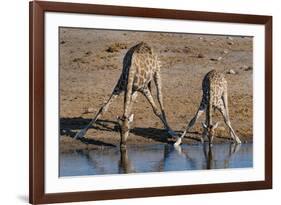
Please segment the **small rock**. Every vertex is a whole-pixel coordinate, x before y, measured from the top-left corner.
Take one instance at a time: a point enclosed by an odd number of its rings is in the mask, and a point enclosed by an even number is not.
[[[228,50],[224,50],[223,52],[224,54],[228,54],[229,51]]]
[[[108,47],[106,50],[106,52],[111,52],[109,53],[118,52],[118,49],[114,47]]]
[[[199,37],[200,41],[201,40],[205,39],[203,37]]]
[[[87,55],[91,55],[93,53],[90,51],[88,51],[84,54]]]
[[[90,107],[88,109],[87,107],[87,112],[90,113],[94,112],[94,108]]]
[[[205,57],[204,54],[200,53],[196,56],[199,58],[204,58]]]
[[[185,46],[184,47],[182,50],[183,53],[189,53],[191,49],[189,48],[191,47]]]
[[[228,45],[234,45],[234,42],[227,42]]]
[[[253,67],[251,66],[244,65],[240,67],[240,69],[245,71],[249,71],[253,70]]]
[[[253,69],[253,67],[251,66],[249,66],[243,70],[248,71],[254,70]]]
[[[232,37],[228,36],[227,39],[232,41],[234,39]]]
[[[210,45],[214,45],[214,42],[210,42]]]
[[[238,73],[233,70],[234,69],[229,69],[231,70],[227,71],[227,74],[233,74],[234,75]]]
[[[222,57],[218,57],[217,60],[217,61],[221,61],[222,59]]]
[[[219,58],[212,58],[209,60],[214,61],[221,61],[222,59],[222,57],[217,57]]]

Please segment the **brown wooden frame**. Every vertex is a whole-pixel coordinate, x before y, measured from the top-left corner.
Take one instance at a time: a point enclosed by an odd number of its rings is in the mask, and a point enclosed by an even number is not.
[[[67,202],[127,198],[161,196],[218,192],[264,189],[272,189],[272,16],[268,16],[206,12],[175,10],[147,8],[126,7],[83,4],[34,1],[30,3],[29,7],[30,11],[30,33],[29,37],[30,47],[30,76],[30,110],[30,114],[29,173],[29,201],[34,204],[43,203]],[[44,89],[44,13],[48,11],[55,12],[97,14],[119,16],[144,17],[171,19],[193,20],[217,22],[259,24],[265,26],[265,146],[265,181],[260,181],[225,183],[216,184],[194,185],[161,187],[95,191],[45,194],[44,189],[44,100],[45,96]]]

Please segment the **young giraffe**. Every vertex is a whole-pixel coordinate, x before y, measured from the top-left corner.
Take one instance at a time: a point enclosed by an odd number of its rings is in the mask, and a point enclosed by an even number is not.
[[[124,102],[124,112],[122,117],[118,121],[120,125],[121,141],[120,145],[123,146],[126,144],[126,140],[129,134],[130,126],[133,119],[133,114],[131,114],[131,111],[133,103],[136,99],[137,95],[139,92],[143,94],[151,105],[153,109],[155,115],[160,118],[166,129],[171,136],[175,136],[176,135],[173,131],[169,126],[165,114],[162,96],[161,87],[160,66],[160,62],[157,56],[149,46],[145,43],[141,42],[128,50],[123,60],[123,69],[120,77],[117,84],[108,100],[100,109],[96,115],[86,127],[78,133],[76,134],[75,138],[80,138],[84,136],[91,125],[96,122],[97,119],[106,112],[109,106],[115,98],[125,91]],[[151,83],[153,79],[157,89],[157,97],[160,107],[160,111],[155,103],[151,93]]]
[[[223,117],[225,122],[229,129],[230,134],[233,140],[237,143],[241,143],[240,139],[235,133],[231,125],[229,115],[227,93],[227,82],[223,74],[214,70],[212,70],[206,74],[203,80],[202,85],[203,94],[201,102],[198,110],[195,115],[189,123],[182,135],[177,140],[175,144],[176,146],[180,145],[182,139],[185,135],[188,130],[192,128],[197,120],[203,112],[206,112],[206,119],[205,123],[202,123],[204,130],[203,135],[200,141],[204,142],[203,138],[207,135],[210,144],[212,143],[214,132],[218,125],[218,121],[215,125],[213,125],[212,118],[213,110],[215,109],[219,110]]]

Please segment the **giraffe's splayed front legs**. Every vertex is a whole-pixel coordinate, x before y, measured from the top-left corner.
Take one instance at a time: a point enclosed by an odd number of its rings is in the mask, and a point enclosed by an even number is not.
[[[190,122],[189,123],[185,130],[181,136],[177,138],[177,140],[174,144],[174,146],[178,146],[182,143],[182,139],[184,138],[186,134],[189,130],[190,129],[193,127],[197,120],[202,114],[204,111],[204,109],[200,106],[197,112]],[[204,139],[203,141],[201,137],[201,142],[204,142]]]
[[[211,145],[214,135],[214,131],[219,124],[212,124],[212,115],[215,109],[219,110],[223,116],[226,125],[228,126],[231,136],[236,143],[241,143],[241,141],[235,133],[231,125],[229,117],[228,105],[227,90],[227,82],[223,74],[214,70],[210,70],[205,76],[202,83],[202,88],[203,94],[201,102],[199,109],[196,114],[190,122],[187,127],[183,134],[177,141],[174,145],[179,145],[182,139],[186,133],[194,124],[202,112],[206,112],[206,116],[205,125],[203,123],[204,133],[208,138]]]
[[[119,92],[115,92],[115,91],[114,89],[113,93],[108,100],[100,109],[96,115],[87,126],[76,134],[74,138],[76,139],[83,138],[85,135],[87,131],[99,118],[101,116],[107,111],[109,106],[113,101],[120,93]]]

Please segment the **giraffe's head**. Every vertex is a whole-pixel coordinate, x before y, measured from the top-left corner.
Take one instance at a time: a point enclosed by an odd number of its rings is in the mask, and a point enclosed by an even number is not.
[[[126,140],[129,134],[130,127],[133,120],[134,115],[132,114],[128,117],[124,117],[126,116],[121,117],[117,117],[120,128],[121,141],[120,144],[121,146],[125,146],[126,144]]]
[[[212,143],[212,140],[215,134],[215,129],[218,127],[219,123],[218,121],[217,123],[213,125],[211,123],[208,127],[205,123],[202,123],[202,126],[204,130],[203,135],[204,135],[203,137],[207,136],[209,140],[209,143]]]

